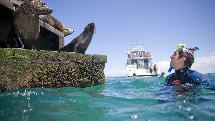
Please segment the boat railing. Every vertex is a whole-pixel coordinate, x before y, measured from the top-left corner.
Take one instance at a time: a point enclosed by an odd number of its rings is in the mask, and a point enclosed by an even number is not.
[[[132,60],[138,59],[143,60],[147,59],[151,59],[151,57],[130,57],[132,58],[128,58]]]
[[[150,52],[140,51],[136,51],[128,53],[128,58],[132,59],[143,58],[150,58],[151,57],[151,53]]]

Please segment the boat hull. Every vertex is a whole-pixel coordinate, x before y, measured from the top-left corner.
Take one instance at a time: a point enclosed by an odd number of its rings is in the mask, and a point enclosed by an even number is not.
[[[128,77],[137,76],[158,76],[158,74],[153,72],[151,74],[150,69],[140,68],[136,68],[136,66],[134,65],[126,65],[126,72]]]

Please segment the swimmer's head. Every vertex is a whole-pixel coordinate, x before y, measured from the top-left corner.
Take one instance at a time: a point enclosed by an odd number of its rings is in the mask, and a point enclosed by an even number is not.
[[[192,68],[191,67],[194,62],[194,53],[197,49],[198,50],[200,49],[198,47],[190,48],[186,48],[186,45],[184,44],[178,44],[176,47],[177,50],[175,50],[179,52],[179,58],[184,57],[187,59],[184,61],[184,67],[188,68]]]

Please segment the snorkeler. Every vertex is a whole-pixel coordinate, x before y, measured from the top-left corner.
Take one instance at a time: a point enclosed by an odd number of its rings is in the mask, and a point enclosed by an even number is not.
[[[194,52],[199,49],[198,47],[192,48],[185,48],[185,44],[181,44],[177,45],[177,50],[169,57],[171,58],[170,65],[170,69],[168,70],[170,73],[173,68],[175,71],[175,72],[166,77],[165,81],[167,86],[172,86],[184,84],[199,85],[205,85],[207,88],[215,90],[215,84],[208,81],[207,77],[205,75],[198,72],[194,70],[190,70],[191,67],[194,61]]]

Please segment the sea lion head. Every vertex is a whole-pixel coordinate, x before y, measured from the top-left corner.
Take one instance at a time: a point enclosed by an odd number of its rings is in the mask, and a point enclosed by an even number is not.
[[[94,34],[95,30],[95,23],[91,22],[93,23],[90,23],[85,27],[84,31],[87,32],[93,32]]]

